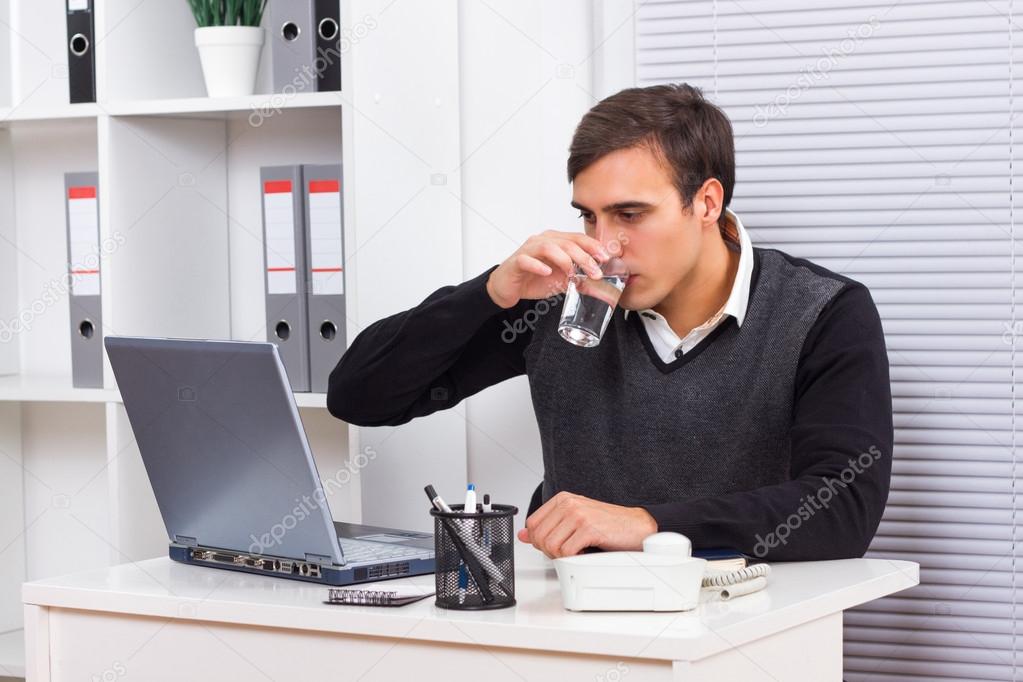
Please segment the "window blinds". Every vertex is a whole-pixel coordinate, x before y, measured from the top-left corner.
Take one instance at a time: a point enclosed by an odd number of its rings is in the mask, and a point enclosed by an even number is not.
[[[782,249],[868,284],[883,319],[891,369],[896,436],[890,500],[868,557],[910,559],[921,564],[920,586],[847,612],[845,619],[845,680],[878,682],[918,680],[1011,680],[1020,679],[1017,587],[1023,563],[1017,549],[1015,477],[1015,352],[1023,326],[1017,323],[1012,213],[1020,159],[1012,141],[1020,139],[1012,80],[1021,74],[1011,59],[1023,33],[1007,0],[902,1],[826,0],[810,3],[787,0],[651,0],[635,6],[637,85],[684,81],[698,86],[730,115],[736,135],[737,181],[732,206],[749,229],[754,244]]]

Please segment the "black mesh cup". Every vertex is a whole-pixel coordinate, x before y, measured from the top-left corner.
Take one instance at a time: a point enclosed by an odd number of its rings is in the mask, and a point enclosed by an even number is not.
[[[464,504],[451,505],[452,513],[431,509],[430,513],[434,517],[436,606],[451,609],[477,610],[502,608],[514,605],[514,516],[519,511],[515,506],[494,504],[490,512],[461,513]],[[466,551],[470,561],[464,561],[460,549]],[[480,577],[482,585],[477,583],[473,568]]]

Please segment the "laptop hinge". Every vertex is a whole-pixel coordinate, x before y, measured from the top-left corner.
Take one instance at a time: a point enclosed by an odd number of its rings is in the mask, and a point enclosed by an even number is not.
[[[197,539],[193,537],[179,535],[175,534],[173,540],[175,543],[190,547],[198,547]]]
[[[307,562],[320,564],[323,565],[330,565],[332,562],[332,558],[324,555],[305,553],[305,559]]]

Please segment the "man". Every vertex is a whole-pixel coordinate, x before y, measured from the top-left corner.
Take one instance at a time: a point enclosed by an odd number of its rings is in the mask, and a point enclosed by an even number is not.
[[[772,561],[862,557],[876,531],[888,496],[893,438],[888,362],[881,324],[871,296],[862,284],[780,251],[754,248],[738,216],[728,208],[735,178],[733,131],[726,115],[691,86],[680,84],[627,89],[599,102],[580,122],[571,144],[567,173],[586,233],[549,231],[531,237],[502,263],[461,284],[438,289],[415,308],[378,321],[361,333],[331,373],[327,403],[332,415],[358,425],[396,425],[454,405],[482,389],[523,373],[528,377],[543,447],[544,477],[533,496],[520,537],[551,557],[575,555],[587,548],[635,551],[653,531],[679,531],[697,547],[729,547]],[[610,251],[622,256],[632,273],[600,345],[583,350],[557,335],[558,307],[541,300],[563,291],[575,263],[593,278]]]

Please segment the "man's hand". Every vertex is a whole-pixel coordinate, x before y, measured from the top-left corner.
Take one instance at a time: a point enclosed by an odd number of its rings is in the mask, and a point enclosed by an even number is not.
[[[529,237],[526,242],[491,273],[486,284],[486,289],[492,300],[502,308],[510,308],[523,299],[532,300],[546,298],[565,291],[569,277],[574,271],[574,266],[579,265],[592,279],[602,279],[602,273],[598,265],[611,257],[598,240],[584,234],[548,230],[542,233]]]
[[[531,543],[550,558],[575,555],[587,546],[594,546],[606,550],[641,550],[643,539],[657,531],[657,522],[647,511],[639,507],[628,507],[606,503],[564,491],[555,495],[526,519],[526,527],[519,531],[518,536],[521,541]]]

